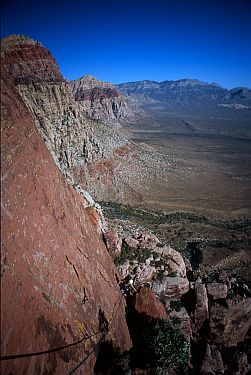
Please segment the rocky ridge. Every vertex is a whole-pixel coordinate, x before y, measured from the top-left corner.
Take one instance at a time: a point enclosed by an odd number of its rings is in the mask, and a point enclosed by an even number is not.
[[[136,107],[126,95],[120,93],[114,85],[104,82],[98,80],[94,77],[90,76],[85,76],[77,80],[71,81],[69,84],[72,90],[75,100],[80,103],[83,110],[90,118],[101,120],[113,126],[120,127],[119,120],[123,120],[133,116],[136,111]]]
[[[65,81],[60,71],[56,61],[49,50],[41,45],[41,43],[33,40],[25,36],[17,35],[11,35],[3,40],[1,44],[1,57],[3,60],[3,65],[6,70],[12,77],[15,85],[24,84],[26,85],[31,83],[46,82],[51,83],[49,82],[59,83]]]
[[[194,79],[183,79],[175,81],[168,81],[159,82],[146,80],[142,81],[123,83],[117,85],[118,89],[122,92],[127,94],[137,101],[141,104],[147,104],[154,103],[154,101],[166,103],[170,105],[174,105],[178,104],[183,105],[191,105],[195,106],[209,104],[209,105],[216,104],[239,105],[239,107],[231,107],[238,109],[249,109],[251,106],[251,102],[250,89],[244,88],[236,88],[228,90],[215,83],[210,83],[204,82]]]

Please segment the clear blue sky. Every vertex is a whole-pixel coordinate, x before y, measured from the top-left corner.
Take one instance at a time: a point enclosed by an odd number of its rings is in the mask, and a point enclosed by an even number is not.
[[[190,0],[156,1],[106,0],[100,1],[90,0],[52,1],[2,0],[1,23],[1,37],[14,33],[24,34],[40,41],[51,51],[57,60],[64,76],[69,79],[75,79],[86,74],[91,74],[102,80],[116,83],[146,79],[158,81],[185,78],[197,78],[204,81],[216,82],[228,88],[239,86],[251,86],[251,0]]]

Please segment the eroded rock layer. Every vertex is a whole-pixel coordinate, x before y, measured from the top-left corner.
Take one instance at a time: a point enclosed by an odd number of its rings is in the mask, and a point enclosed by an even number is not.
[[[70,82],[70,86],[72,90],[75,100],[80,103],[85,113],[90,117],[94,119],[99,119],[112,124],[113,126],[119,126],[118,120],[125,119],[133,115],[133,110],[135,107],[130,99],[126,96],[120,93],[116,87],[109,83],[100,81],[91,76],[85,76],[77,80]]]
[[[124,145],[126,141],[117,133],[115,133],[102,123],[98,123],[86,118],[82,108],[77,103],[74,99],[71,90],[61,74],[56,62],[48,50],[30,39],[25,38],[17,39],[13,36],[3,40],[2,45],[2,61],[5,68],[10,74],[21,96],[32,115],[40,132],[59,167],[65,175],[71,178],[78,173],[79,169],[85,167],[87,163],[93,162],[112,155],[113,149]],[[48,61],[54,64],[52,69],[47,69],[47,65]],[[22,76],[22,81],[16,78]],[[23,41],[19,46],[18,40]],[[9,55],[13,55],[13,59],[10,59]],[[32,48],[32,52],[28,51]]]
[[[48,49],[44,47],[38,42],[24,36],[12,35],[4,39],[1,51],[1,57],[4,59],[3,62],[4,67],[13,78],[15,84],[27,84],[37,82],[63,82],[64,79],[59,69],[57,62]]]

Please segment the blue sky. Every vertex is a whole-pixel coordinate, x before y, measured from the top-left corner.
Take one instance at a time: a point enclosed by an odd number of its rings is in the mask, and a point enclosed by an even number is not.
[[[196,78],[209,82],[216,82],[228,88],[239,86],[251,86],[251,1],[247,0],[203,0],[143,1],[119,0],[115,1],[73,0],[66,2],[52,1],[2,0],[1,23],[1,37],[14,33],[24,34],[40,41],[51,51],[57,60],[64,76],[69,79],[75,79],[86,74],[91,74],[102,80],[116,83],[148,79],[158,81],[185,78]]]

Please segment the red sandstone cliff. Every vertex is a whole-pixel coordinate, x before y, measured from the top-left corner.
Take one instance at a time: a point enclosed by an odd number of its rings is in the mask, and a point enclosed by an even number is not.
[[[2,114],[1,118],[2,156],[2,195],[1,218],[2,222],[1,293],[2,300],[1,313],[1,356],[44,351],[68,344],[99,331],[101,327],[100,317],[105,317],[109,323],[107,337],[123,349],[129,348],[131,343],[125,319],[124,303],[115,279],[116,270],[105,246],[92,211],[86,208],[86,200],[68,185],[63,176],[56,166],[37,129],[30,114],[13,85],[13,79],[2,67]],[[70,348],[50,354],[1,362],[1,374],[67,374],[82,361],[101,337],[100,333],[90,339]],[[79,369],[79,374],[92,374],[95,358],[95,351]],[[8,58],[15,59],[14,51]],[[55,77],[61,79],[57,72]]]

